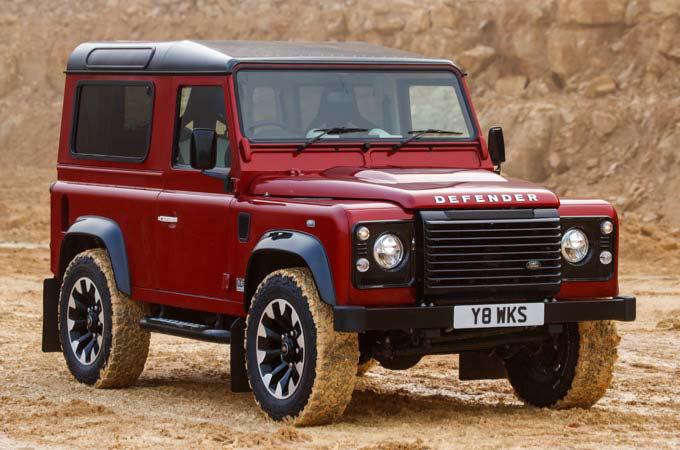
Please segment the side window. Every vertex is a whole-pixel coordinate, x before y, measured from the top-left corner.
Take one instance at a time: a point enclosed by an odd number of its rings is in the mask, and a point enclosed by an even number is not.
[[[215,130],[217,137],[217,168],[231,168],[231,158],[226,121],[226,110],[223,89],[219,86],[186,86],[180,88],[179,96],[178,115],[177,121],[178,125],[176,144],[173,165],[190,166],[190,145],[192,131],[196,128],[206,128]]]
[[[74,155],[102,159],[114,159],[136,161],[144,160],[149,148],[153,107],[153,84],[144,82],[139,83],[125,82],[89,82],[78,87],[71,150]]]

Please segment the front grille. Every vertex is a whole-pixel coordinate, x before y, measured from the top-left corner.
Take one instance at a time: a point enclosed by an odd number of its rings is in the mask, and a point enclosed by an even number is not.
[[[540,298],[559,292],[561,276],[560,240],[561,236],[559,216],[556,209],[539,209],[541,210],[421,211],[423,248],[422,279],[424,296],[428,298],[463,297],[470,299],[487,297],[503,292],[506,298]]]

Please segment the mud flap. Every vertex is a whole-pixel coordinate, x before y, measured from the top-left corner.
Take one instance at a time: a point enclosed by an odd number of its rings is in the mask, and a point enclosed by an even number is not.
[[[58,287],[57,280],[53,278],[43,280],[43,319],[42,342],[42,352],[61,352],[61,347],[59,338],[58,323]]]
[[[459,380],[466,380],[504,379],[508,377],[507,376],[503,360],[495,354],[490,354],[489,351],[468,351],[459,353]]]
[[[232,392],[251,392],[250,388],[245,361],[245,350],[244,346],[245,330],[245,322],[243,318],[237,318],[231,326],[230,331],[231,336],[230,343],[230,370],[231,388]]]

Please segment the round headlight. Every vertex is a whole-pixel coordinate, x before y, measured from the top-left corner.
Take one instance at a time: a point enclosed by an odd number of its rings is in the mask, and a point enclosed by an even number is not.
[[[404,257],[404,247],[402,242],[396,235],[389,233],[385,233],[376,239],[373,250],[373,255],[376,262],[384,269],[392,269],[398,266],[402,261]]]
[[[570,263],[579,263],[587,256],[589,247],[589,242],[585,233],[578,229],[572,228],[563,235],[561,242],[561,249],[563,257]]]

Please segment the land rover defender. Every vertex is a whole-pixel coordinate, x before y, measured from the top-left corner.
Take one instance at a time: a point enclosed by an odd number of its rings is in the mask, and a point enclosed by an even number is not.
[[[251,391],[268,416],[302,425],[329,423],[344,413],[358,377],[374,363],[396,371],[411,368],[425,355],[459,354],[460,380],[507,378],[521,401],[541,407],[591,407],[609,387],[619,339],[614,322],[635,320],[635,298],[619,296],[617,276],[619,225],[615,209],[605,201],[561,199],[544,187],[502,175],[505,152],[502,129],[494,127],[484,139],[471,102],[463,71],[451,62],[367,44],[217,41],[84,43],[68,59],[57,167],[58,179],[51,187],[51,278],[44,281],[43,351],[61,351],[75,380],[97,387],[121,387],[133,384],[144,368],[151,331],[230,345],[230,383],[233,391]]]

